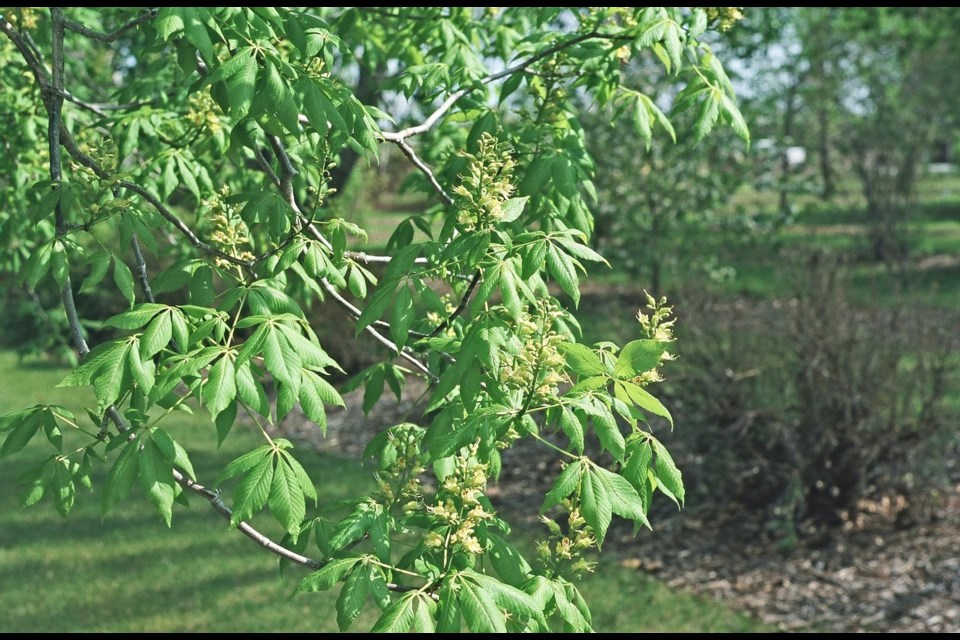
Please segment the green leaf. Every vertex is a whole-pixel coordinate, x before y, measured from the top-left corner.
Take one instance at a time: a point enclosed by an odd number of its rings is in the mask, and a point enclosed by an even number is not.
[[[268,504],[272,514],[291,536],[295,539],[300,530],[300,526],[306,514],[305,500],[300,480],[295,471],[284,464],[281,458],[275,467],[268,500]]]
[[[313,483],[309,476],[297,460],[287,452],[282,451],[279,464],[286,465],[288,474],[292,473],[294,477],[299,484],[305,499],[309,499],[316,503],[317,499],[317,494]]]
[[[614,366],[613,376],[621,379],[631,378],[654,368],[659,364],[662,355],[668,346],[669,342],[650,340],[637,340],[627,343],[620,352],[618,359]]]
[[[634,404],[642,409],[659,416],[666,418],[672,427],[673,423],[672,417],[667,409],[662,403],[643,388],[630,382],[621,381],[617,381],[614,386],[615,396],[625,402]]]
[[[233,426],[235,422],[238,411],[238,403],[231,403],[223,410],[218,414],[214,420],[218,437],[218,447],[222,445]]]
[[[581,494],[581,510],[584,518],[593,530],[597,540],[598,549],[602,546],[609,524],[612,518],[612,507],[606,485],[596,476],[596,468],[590,468],[587,473],[582,474]]]
[[[180,14],[183,20],[183,27],[187,40],[199,50],[208,65],[216,61],[213,45],[206,28],[200,20],[198,16],[198,10],[191,8],[180,8]]]
[[[739,109],[734,101],[728,95],[721,95],[721,102],[725,118],[729,123],[734,132],[749,146],[750,140],[750,133],[745,121]]]
[[[491,594],[474,581],[460,578],[459,582],[461,586],[458,596],[462,614],[468,628],[475,633],[503,633],[507,631],[503,612],[499,609]]]
[[[554,245],[550,245],[547,254],[546,261],[551,273],[563,291],[569,295],[573,300],[575,305],[579,305],[580,294],[578,277],[571,258],[567,255],[559,251]]]
[[[344,558],[331,561],[320,569],[306,576],[296,589],[296,593],[306,593],[330,590],[349,571],[360,561],[360,558]]]
[[[439,602],[436,631],[439,633],[459,633],[461,628],[460,620],[461,618],[461,613],[458,599],[453,587],[455,579],[447,579],[442,583],[439,593]]]
[[[55,466],[52,485],[53,485],[55,505],[59,513],[64,517],[68,515],[74,503],[76,494],[75,486],[71,472],[71,467],[77,468],[79,466],[62,458],[60,463]]]
[[[236,377],[237,397],[243,402],[263,416],[270,416],[270,403],[261,384],[255,378],[251,369],[251,365],[248,360],[236,366]]]
[[[583,425],[573,412],[569,410],[566,406],[562,406],[559,421],[560,426],[571,442],[578,453],[583,454],[585,445]]]
[[[405,633],[410,629],[414,621],[414,604],[417,599],[416,592],[410,592],[405,594],[396,602],[387,608],[371,629],[371,633]]]
[[[79,290],[80,293],[85,293],[94,289],[105,277],[110,265],[111,256],[108,252],[101,251],[90,256],[87,260],[92,265],[90,272],[83,282]]]
[[[337,623],[341,633],[347,631],[361,611],[370,589],[370,573],[361,567],[352,572],[346,580],[342,588],[336,603]]]
[[[502,206],[503,214],[500,219],[501,222],[508,223],[517,219],[522,213],[530,196],[524,196],[507,199]]]
[[[343,399],[333,386],[317,374],[308,370],[302,370],[302,383],[299,398],[301,406],[306,416],[321,428],[325,435],[327,426],[324,403],[336,406],[345,406]]]
[[[294,396],[298,395],[300,387],[302,364],[297,350],[293,348],[287,340],[274,326],[270,326],[264,336],[263,348],[264,360],[268,371],[272,374],[281,382],[289,386]]]
[[[98,401],[105,406],[112,404],[118,399],[124,386],[124,374],[126,367],[127,351],[132,346],[130,342],[123,341],[116,343],[107,351],[103,355],[93,379],[93,384],[95,388]]]
[[[31,414],[14,428],[7,437],[0,449],[0,459],[21,451],[32,438],[36,435],[43,423],[43,410],[34,410]]]
[[[231,115],[238,119],[243,118],[248,112],[253,99],[256,82],[257,71],[258,67],[255,56],[251,48],[244,48],[223,65],[229,96],[230,111]]]
[[[683,504],[685,495],[681,472],[677,467],[669,453],[663,445],[655,439],[650,439],[655,456],[654,470],[658,483],[658,488],[680,506]]]
[[[179,171],[184,183],[189,191],[199,201],[201,197],[199,186],[191,168],[187,164],[180,155],[176,155],[176,161]]]
[[[134,281],[131,271],[123,261],[118,258],[114,260],[114,280],[121,293],[128,302],[131,308],[133,308],[134,302]]]
[[[234,492],[233,506],[233,513],[231,519],[231,526],[236,526],[241,522],[249,519],[264,507],[270,494],[273,482],[274,468],[274,458],[272,454],[272,450],[268,448],[265,455],[261,452],[259,461],[252,467]]]
[[[414,633],[433,633],[437,630],[434,618],[437,607],[437,604],[426,594],[419,594],[417,598],[417,605],[415,609],[413,622],[411,631]]]
[[[203,398],[208,410],[215,419],[225,409],[233,402],[237,394],[236,379],[236,370],[229,351],[221,357],[211,369],[202,390]]]
[[[653,451],[648,439],[642,439],[630,444],[628,448],[629,456],[627,462],[620,472],[631,484],[636,490],[644,506],[644,513],[648,512],[650,506],[652,490],[652,484],[650,467],[653,460]]]
[[[166,305],[151,303],[143,303],[138,305],[132,310],[113,316],[106,321],[105,325],[129,330],[137,329],[145,325],[160,311],[167,309]]]
[[[646,106],[642,100],[638,99],[635,103],[634,109],[632,110],[634,127],[645,143],[647,150],[650,149],[652,138],[652,128],[649,113]]]
[[[542,619],[542,613],[535,600],[529,595],[518,588],[500,581],[488,575],[466,570],[459,575],[467,576],[492,597],[499,609],[508,611],[517,615],[535,619],[540,619],[542,626],[546,627],[546,621]]]
[[[644,504],[636,489],[623,477],[601,467],[596,467],[594,481],[602,483],[609,499],[612,511],[621,517],[629,519],[651,528],[646,516]]]
[[[168,345],[171,339],[172,333],[171,313],[167,312],[157,314],[147,327],[142,336],[139,344],[141,359],[144,360],[150,359]],[[185,344],[180,347],[186,348]]]
[[[414,314],[412,293],[409,287],[405,285],[401,285],[397,290],[394,299],[391,314],[391,324],[390,328],[391,336],[398,348],[402,348],[406,342],[409,334],[409,330],[414,320]]]
[[[504,583],[517,587],[524,584],[529,577],[532,569],[521,553],[512,545],[501,537],[494,534],[488,534],[489,549],[486,555]]]
[[[580,482],[583,471],[583,462],[579,459],[566,466],[554,482],[552,489],[546,494],[544,504],[540,511],[545,511],[551,507],[559,503],[565,498],[575,491]]]
[[[694,130],[697,142],[710,133],[716,124],[720,113],[720,107],[719,92],[715,90],[711,90],[707,94],[700,106],[697,117],[694,123]]]
[[[155,382],[155,370],[154,363],[149,360],[144,363],[141,359],[138,347],[134,344],[127,352],[128,368],[134,381],[145,394],[149,394],[153,387]]]
[[[682,63],[682,55],[683,47],[681,42],[680,27],[677,23],[671,20],[667,23],[663,38],[663,43],[671,61],[673,70],[678,71]]]
[[[566,342],[561,344],[557,347],[565,355],[568,367],[580,376],[588,376],[601,375],[609,373],[607,368],[593,350],[584,345],[575,343]]]
[[[174,482],[172,472],[171,462],[167,460],[154,441],[150,439],[145,441],[143,447],[139,452],[138,458],[139,476],[143,488],[152,504],[157,508],[168,527],[172,524],[172,508],[174,497]]]
[[[115,461],[109,472],[104,485],[101,502],[101,512],[105,515],[111,507],[125,498],[129,493],[137,477],[139,464],[139,458],[137,454],[141,443],[139,438],[128,442]]]
[[[598,411],[592,415],[594,428],[603,448],[610,452],[616,461],[623,461],[625,453],[625,440],[617,424],[616,420],[605,406],[604,410]]]

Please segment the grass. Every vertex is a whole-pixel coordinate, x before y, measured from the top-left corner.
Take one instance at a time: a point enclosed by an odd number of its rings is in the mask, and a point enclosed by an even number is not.
[[[175,507],[172,528],[166,529],[157,513],[138,490],[101,519],[98,496],[82,491],[68,519],[61,518],[48,501],[27,509],[20,508],[18,492],[11,489],[23,468],[49,454],[49,446],[36,440],[21,454],[0,461],[0,484],[8,488],[0,496],[0,632],[335,632],[333,608],[337,592],[291,597],[303,570],[291,566],[281,580],[275,558],[233,530],[200,499],[191,499],[191,508]],[[767,627],[712,601],[673,591],[651,578],[605,559],[597,573],[584,580],[581,587],[594,612],[594,627],[601,631],[767,631]],[[67,373],[65,368],[39,362],[21,363],[10,353],[0,351],[0,414],[40,402],[61,403],[79,412],[87,390],[52,388]],[[227,461],[259,443],[256,434],[237,426],[221,450],[216,448],[215,434],[206,416],[185,416],[169,429],[189,451],[200,480],[213,478]],[[318,483],[321,501],[329,501],[356,494],[371,482],[367,473],[354,462],[304,450],[299,457]],[[371,604],[353,628],[368,629],[379,613]],[[260,518],[252,523],[275,535],[270,522]],[[532,539],[533,532],[521,532],[523,539]]]

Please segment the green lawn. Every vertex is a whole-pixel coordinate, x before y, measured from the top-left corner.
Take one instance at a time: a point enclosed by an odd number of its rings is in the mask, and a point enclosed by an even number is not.
[[[29,461],[49,454],[49,446],[37,440],[22,454],[0,461],[0,483],[9,488],[0,495],[0,632],[151,632],[204,631],[208,632],[335,631],[336,623],[332,614],[336,593],[291,597],[303,570],[291,567],[281,580],[275,558],[233,530],[200,499],[191,499],[191,508],[175,507],[172,529],[167,529],[155,511],[137,490],[101,520],[98,497],[83,490],[70,517],[62,519],[48,501],[22,510],[13,483]],[[584,593],[592,607],[597,631],[765,631],[766,627],[711,601],[676,592],[636,571],[623,568],[608,560],[582,584]],[[60,403],[79,410],[84,390],[50,388],[66,374],[66,368],[40,363],[19,364],[12,354],[0,352],[0,414],[41,402]],[[186,416],[167,426],[190,452],[200,480],[213,478],[225,462],[258,442],[253,432],[237,427],[221,450],[217,450],[214,432],[206,417]],[[369,481],[369,475],[355,463],[328,455],[302,451],[303,464],[317,481],[321,501],[353,495]],[[369,628],[378,613],[371,606],[354,626],[357,631]],[[253,522],[271,534],[277,531],[266,519]]]

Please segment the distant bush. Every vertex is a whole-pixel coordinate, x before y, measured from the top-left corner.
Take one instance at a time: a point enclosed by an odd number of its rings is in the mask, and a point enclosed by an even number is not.
[[[946,392],[956,364],[957,344],[947,339],[945,325],[921,310],[908,308],[858,310],[845,303],[842,264],[821,254],[808,256],[792,298],[749,309],[705,303],[698,309],[685,308],[686,333],[680,361],[684,372],[680,380],[688,424],[699,425],[690,432],[694,449],[702,459],[700,474],[710,482],[696,483],[714,500],[761,511],[788,541],[838,525],[855,517],[861,500],[874,490],[895,488],[901,477],[932,465],[915,461],[912,455],[949,424]]]

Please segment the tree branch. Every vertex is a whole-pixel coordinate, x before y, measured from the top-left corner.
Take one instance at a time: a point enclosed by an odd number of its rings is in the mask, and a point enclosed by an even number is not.
[[[47,71],[29,43],[18,32],[14,30],[11,24],[0,15],[0,29],[14,44],[33,73],[41,89],[49,85],[49,75]]]
[[[66,29],[84,36],[90,38],[107,43],[113,42],[128,30],[152,19],[158,14],[159,8],[153,7],[146,12],[131,20],[114,31],[110,33],[99,32],[74,21],[65,20],[64,25]]]
[[[238,530],[262,547],[280,557],[313,570],[321,569],[326,563],[309,558],[284,547],[260,532],[245,521],[241,521],[237,526]],[[228,521],[232,521],[232,510],[221,500],[219,491],[210,489],[185,476],[178,469],[172,468],[173,479],[183,488],[201,496],[209,502],[213,509]],[[146,299],[150,302],[156,302],[155,298],[148,282],[146,264],[136,236],[134,235],[131,242],[135,257],[137,270]],[[130,431],[130,426],[115,407],[109,407],[107,414],[121,434]],[[410,589],[394,584],[392,590],[399,591]],[[388,590],[392,587],[388,583]]]
[[[520,71],[533,64],[560,51],[590,39],[604,36],[596,31],[590,31],[555,45],[549,48],[499,72],[487,76],[472,86],[463,88],[452,94],[421,124],[404,129],[398,132],[380,132],[383,139],[392,142],[401,142],[407,138],[427,132],[463,97],[480,87]]]
[[[50,158],[50,176],[53,181],[62,181],[61,132],[66,130],[62,123],[60,112],[63,104],[64,64],[63,40],[65,23],[62,8],[52,7],[53,91],[44,92],[44,103],[48,112],[48,143]],[[325,563],[309,558],[284,547],[258,531],[246,522],[240,522],[237,527],[242,533],[276,555],[313,570],[322,568]],[[90,351],[84,338],[74,302],[70,279],[68,274],[62,289],[62,298],[77,350],[82,360]],[[184,488],[205,498],[218,513],[228,520],[232,520],[232,511],[222,502],[219,491],[213,491],[183,475],[175,467],[172,471],[173,479]],[[147,279],[145,262],[136,237],[131,241],[144,294],[151,303],[155,300]],[[133,190],[146,199],[167,219],[166,208],[151,194],[137,185],[124,181],[118,181],[117,185]],[[132,429],[114,405],[106,409],[106,416],[113,422],[120,433],[128,432]],[[67,231],[64,214],[58,202],[55,211],[57,237],[62,237]],[[90,158],[85,156],[73,145],[74,150],[88,161],[83,162],[99,175],[106,175],[105,171]],[[387,589],[396,592],[405,592],[415,588],[388,582]],[[204,245],[181,223],[177,227],[193,237],[194,244]],[[7,22],[1,21],[0,27],[9,36],[14,33]],[[26,59],[30,54],[21,49],[21,53]],[[42,80],[42,74],[38,74],[38,80]],[[180,222],[174,216],[172,222]]]
[[[297,217],[298,221],[328,250],[332,250],[332,244],[312,223],[303,213],[297,202],[292,189],[292,178],[298,174],[280,138],[276,136],[269,136],[270,143],[279,160],[281,169],[278,179],[278,183],[281,191]],[[369,325],[364,329],[379,342],[398,356],[403,358],[434,381],[438,380],[437,376],[430,371],[428,367],[413,355],[398,346],[388,338],[380,333],[375,327]],[[361,311],[340,295],[336,288],[325,277],[320,280],[322,286],[341,308],[356,320],[360,317]]]

